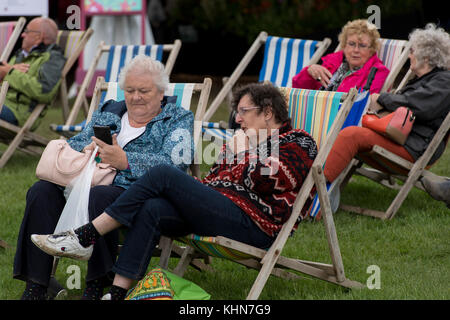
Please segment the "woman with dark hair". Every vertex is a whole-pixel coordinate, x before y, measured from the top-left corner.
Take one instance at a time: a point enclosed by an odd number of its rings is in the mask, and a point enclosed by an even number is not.
[[[230,141],[224,145],[217,161],[202,181],[197,180],[178,169],[165,165],[152,168],[126,191],[96,219],[76,230],[56,235],[32,235],[32,241],[48,254],[88,260],[91,254],[92,245],[102,236],[122,225],[129,228],[124,244],[113,270],[116,274],[111,288],[105,299],[123,299],[133,280],[139,280],[144,276],[154,249],[161,235],[170,236],[181,236],[193,233],[203,236],[223,236],[261,248],[269,248],[285,222],[290,217],[295,199],[307,175],[317,153],[316,143],[305,131],[292,129],[288,116],[286,103],[280,91],[270,84],[250,84],[238,90],[233,100],[233,107],[237,113],[236,120],[242,127]]]

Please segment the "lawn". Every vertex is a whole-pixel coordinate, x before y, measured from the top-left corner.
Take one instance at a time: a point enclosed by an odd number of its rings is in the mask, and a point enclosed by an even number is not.
[[[379,288],[354,290],[346,290],[338,286],[306,276],[301,280],[289,281],[273,277],[269,279],[259,299],[279,299],[288,300],[311,299],[340,299],[441,299],[446,300],[450,298],[450,210],[441,202],[436,201],[420,190],[413,189],[392,221],[381,221],[370,217],[360,216],[340,210],[334,215],[346,275],[349,279],[371,284],[373,268],[379,271]],[[12,279],[12,269],[17,237],[25,206],[25,196],[29,187],[37,180],[34,173],[39,158],[16,152],[4,168],[0,170],[0,238],[11,246],[7,249],[0,249],[0,300],[19,299],[24,287],[24,282]],[[244,299],[257,274],[255,270],[250,270],[228,261],[212,259],[213,272],[200,272],[189,268],[184,277],[203,287],[215,299]],[[322,221],[316,222],[303,222],[284,248],[283,255],[296,256],[302,259],[331,263]],[[376,209],[386,209],[396,193],[361,177],[354,177],[342,194],[342,202],[355,205],[359,204]],[[62,284],[66,284],[71,274],[68,266],[75,265],[80,267],[82,276],[86,274],[86,263],[62,258],[56,277]],[[49,137],[58,138],[48,128],[48,124],[61,121],[60,110],[51,107],[38,131]],[[450,175],[450,151],[448,150],[431,171],[446,176]],[[79,299],[83,288],[83,282],[80,289],[70,289],[67,299]],[[226,108],[222,107],[218,114],[217,119],[226,119]],[[177,260],[171,259],[170,266],[174,267]],[[157,259],[152,259],[152,267],[158,263]],[[203,165],[201,170],[206,171],[209,166]],[[4,151],[5,146],[1,146],[0,151]]]

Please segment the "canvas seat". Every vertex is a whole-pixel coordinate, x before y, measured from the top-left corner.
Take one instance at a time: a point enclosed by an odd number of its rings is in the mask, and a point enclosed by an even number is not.
[[[17,148],[28,153],[40,155],[43,147],[47,146],[48,139],[31,131],[32,126],[42,113],[47,106],[46,104],[37,104],[34,108],[30,115],[22,127],[13,125],[0,119],[0,142],[8,144],[8,148],[3,153],[0,159],[0,169],[4,166]],[[75,63],[83,49],[93,32],[92,28],[85,31],[58,31],[57,44],[62,46],[64,54],[67,59],[61,74],[61,82],[60,91],[63,102],[65,97],[67,97],[66,91],[66,77],[71,68]],[[70,45],[63,39],[78,39]],[[62,112],[64,115],[64,106]],[[1,103],[0,108],[4,105]],[[55,102],[56,98],[51,103]]]
[[[52,130],[68,137],[72,136],[83,129],[85,121],[75,125],[76,120],[79,112],[83,108],[86,116],[89,108],[89,104],[87,98],[87,92],[92,80],[99,61],[103,54],[107,54],[107,62],[105,78],[105,82],[117,82],[119,73],[122,67],[134,57],[139,54],[144,54],[150,56],[155,59],[162,62],[164,52],[169,52],[165,66],[166,71],[169,77],[181,47],[181,40],[175,40],[173,44],[155,45],[107,45],[102,41],[98,47],[94,58],[88,69],[85,77],[80,87],[70,113],[65,121],[64,125],[53,124],[49,125]]]
[[[227,98],[244,71],[263,45],[264,45],[264,56],[259,76],[259,82],[269,81],[277,86],[288,87],[292,87],[292,78],[305,66],[316,63],[328,48],[331,43],[330,38],[325,38],[321,41],[299,39],[270,36],[263,30],[255,40],[247,52],[229,78],[225,78],[224,85],[219,92],[208,108],[205,117],[205,123],[202,130],[206,139],[210,139],[214,136],[216,144],[221,144],[231,136],[222,126],[210,122],[211,118],[225,99]]]
[[[187,243],[188,247],[184,251],[174,273],[182,276],[190,262],[197,257],[207,255],[228,259],[235,262],[260,271],[246,299],[258,299],[270,274],[291,279],[298,279],[299,277],[296,273],[288,272],[285,269],[302,273],[349,288],[362,287],[360,283],[350,280],[346,278],[329,201],[326,191],[325,180],[322,169],[330,149],[352,106],[357,94],[356,89],[352,89],[348,94],[344,93],[285,88],[281,88],[289,101],[289,113],[294,127],[306,130],[314,137],[318,146],[318,154],[306,179],[296,198],[291,216],[285,223],[272,246],[267,250],[260,249],[222,236],[212,237],[204,237],[197,235],[191,235],[177,240]],[[280,256],[287,240],[313,188],[316,189],[325,212],[324,217],[324,224],[327,236],[332,264],[327,264]]]

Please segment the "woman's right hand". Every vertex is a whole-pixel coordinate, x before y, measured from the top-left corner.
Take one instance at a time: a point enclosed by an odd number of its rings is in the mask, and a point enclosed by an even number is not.
[[[330,80],[332,76],[331,72],[329,70],[322,66],[317,64],[312,64],[314,65],[309,66],[307,70],[309,75],[313,78],[318,81],[323,85],[321,86],[327,87],[330,82]]]
[[[241,152],[249,149],[249,140],[246,134],[242,129],[238,129],[233,136],[227,143],[229,149],[235,154],[237,154]]]

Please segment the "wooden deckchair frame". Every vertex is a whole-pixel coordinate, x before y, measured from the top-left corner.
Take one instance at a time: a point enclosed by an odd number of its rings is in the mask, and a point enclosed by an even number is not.
[[[82,51],[91,37],[94,32],[92,28],[89,28],[85,31],[80,31],[60,30],[59,33],[68,32],[82,32],[83,34],[77,47],[75,52],[69,57],[63,69],[62,74],[60,88],[60,97],[62,104],[63,119],[65,122],[69,114],[69,107],[68,94],[67,81],[66,79],[67,75],[79,57]]]
[[[89,108],[89,104],[87,100],[87,91],[92,81],[95,71],[100,59],[104,53],[108,53],[112,45],[106,45],[102,40],[97,48],[94,58],[89,67],[81,85],[78,92],[77,96],[73,105],[70,113],[64,125],[74,125],[78,114],[83,105],[85,113],[87,116]],[[181,47],[181,41],[177,39],[173,44],[163,44],[163,52],[170,52],[170,53],[165,64],[166,73],[170,76],[172,70]]]
[[[324,143],[320,148],[312,167],[299,192],[295,201],[292,214],[284,224],[275,241],[268,251],[261,249],[224,237],[215,237],[215,243],[230,249],[239,251],[253,257],[253,259],[239,260],[232,261],[260,271],[247,297],[250,301],[258,299],[268,279],[271,274],[292,279],[298,278],[298,274],[286,272],[283,268],[293,270],[333,283],[349,288],[361,288],[362,284],[346,278],[330,204],[327,192],[324,174],[322,168],[334,142],[356,98],[357,92],[353,87],[346,97]],[[315,186],[319,195],[319,200],[324,211],[324,223],[332,264],[327,264],[290,258],[282,257],[281,253],[295,224],[298,217],[314,186]],[[187,247],[174,271],[177,275],[183,275],[188,265],[197,256],[193,247]],[[162,256],[161,259],[167,259],[167,256]]]
[[[229,78],[226,78],[224,85],[214,99],[206,112],[205,117],[205,121],[209,121],[220,105],[231,91],[234,86],[258,51],[266,42],[269,35],[265,31],[261,31],[249,49],[233,72]],[[331,43],[331,39],[325,37],[322,41],[318,41],[317,48],[308,65],[316,63],[325,52]]]
[[[14,30],[11,35],[0,57],[0,61],[6,61],[8,60],[15,45],[18,39],[21,34],[22,30],[26,23],[26,19],[24,17],[20,17],[17,21],[15,25]]]
[[[359,160],[353,159],[351,163],[341,175],[342,177],[346,177],[344,181],[348,181],[349,177],[355,172],[383,185],[390,188],[400,190],[385,212],[377,210],[367,209],[355,206],[344,205],[339,206],[344,210],[360,214],[379,218],[383,220],[390,219],[394,217],[409,193],[414,186],[424,190],[420,182],[421,177],[428,176],[434,176],[434,174],[427,170],[427,165],[433,155],[450,130],[450,113],[449,113],[432,139],[422,156],[413,163],[402,158],[379,146],[375,145],[367,155],[371,158],[377,157],[385,160],[392,164],[405,170],[408,173],[404,175],[398,174],[392,174],[369,168],[362,168]],[[405,183],[401,186],[395,183],[395,178]]]
[[[45,147],[50,140],[30,131],[32,127],[47,105],[42,103],[41,104],[37,104],[22,127],[14,125],[0,119],[0,141],[4,143],[9,143],[8,148],[3,153],[0,159],[0,169],[4,166],[17,148],[24,152],[36,155],[42,154],[33,147]],[[88,29],[83,39],[79,44],[78,47],[67,60],[63,68],[61,79],[65,79],[66,76],[70,69],[74,64],[92,33],[92,29]],[[0,106],[0,111],[3,106],[3,102]],[[54,102],[53,100],[50,104]]]

